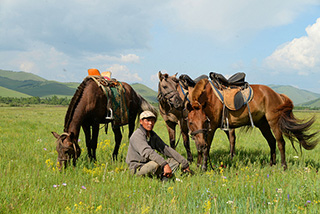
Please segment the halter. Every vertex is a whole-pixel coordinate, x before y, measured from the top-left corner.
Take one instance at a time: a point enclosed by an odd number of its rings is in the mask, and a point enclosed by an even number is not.
[[[162,88],[159,82],[159,93],[157,97],[158,101],[161,102],[166,102],[170,107],[170,109],[172,104],[173,104],[170,100],[171,98],[175,96],[179,96],[179,94],[177,90],[172,90],[166,93],[164,93],[162,92]]]
[[[60,137],[59,145],[63,148],[65,149],[69,149],[71,147],[67,147],[62,144],[62,137],[65,136],[67,137],[71,135],[70,134],[65,132],[61,134]],[[73,144],[74,154],[75,157],[73,158],[77,159],[77,156],[76,147],[75,143],[71,143]],[[60,162],[61,161],[67,161],[70,159],[62,159],[58,157],[58,161]]]
[[[211,131],[211,127],[210,120],[207,116],[205,122],[206,123],[208,124],[208,128],[205,128],[194,131],[189,133],[192,139],[194,139],[194,138],[197,134],[202,133],[205,135],[205,141],[207,141],[207,136],[209,131]],[[188,126],[189,131],[190,130],[189,125],[187,122]]]

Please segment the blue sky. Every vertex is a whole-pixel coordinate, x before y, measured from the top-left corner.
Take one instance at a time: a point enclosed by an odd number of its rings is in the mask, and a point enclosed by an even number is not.
[[[0,69],[30,72],[47,79],[65,82],[80,82],[86,77],[88,68],[96,68],[102,71],[112,71],[113,78],[130,83],[142,83],[157,91],[159,70],[171,74],[187,74],[194,78],[212,71],[220,73],[228,77],[237,72],[245,72],[247,81],[253,84],[268,84],[290,85],[320,94],[320,0],[225,0],[164,0],[160,1],[142,0],[131,1],[119,0],[67,0],[62,2],[55,0],[0,0]]]

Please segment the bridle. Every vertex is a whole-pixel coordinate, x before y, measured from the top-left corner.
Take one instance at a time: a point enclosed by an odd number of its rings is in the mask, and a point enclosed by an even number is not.
[[[160,82],[159,83],[159,92],[157,98],[160,104],[160,102],[166,103],[171,107],[169,108],[173,108],[171,106],[175,104],[172,101],[171,103],[171,98],[175,96],[178,96],[179,98],[179,94],[177,90],[175,89],[172,90],[165,93],[162,90],[162,88]]]
[[[195,136],[198,134],[203,133],[204,135],[205,141],[207,141],[208,132],[212,131],[211,130],[211,127],[210,120],[207,116],[206,119],[204,123],[205,123],[205,127],[208,127],[206,128],[205,128],[193,131],[189,133],[189,134],[194,141]],[[189,131],[190,130],[189,123],[187,123],[188,127]]]
[[[64,149],[70,149],[70,147],[67,147],[62,144],[62,142],[66,137],[70,136],[70,134],[65,132],[64,134],[63,132],[60,136],[59,145]],[[77,158],[76,146],[75,143],[71,143],[73,144],[74,154],[74,159],[78,159]],[[65,159],[59,158],[59,157],[58,155],[58,159],[59,163],[61,161],[68,161],[71,159]]]

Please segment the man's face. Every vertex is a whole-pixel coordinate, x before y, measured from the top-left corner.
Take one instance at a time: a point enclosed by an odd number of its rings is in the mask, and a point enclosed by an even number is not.
[[[151,117],[149,118],[145,118],[140,120],[140,124],[148,131],[151,131],[153,129],[155,122],[155,118]]]

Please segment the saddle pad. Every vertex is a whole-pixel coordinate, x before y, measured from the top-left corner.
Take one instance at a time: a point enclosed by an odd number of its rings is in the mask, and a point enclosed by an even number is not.
[[[113,125],[118,126],[128,124],[128,109],[126,103],[125,94],[125,90],[122,85],[121,82],[119,82],[120,84],[115,85],[114,87],[110,87],[111,95],[112,96],[108,98],[110,99],[111,97],[111,101],[113,113],[114,118]]]
[[[227,108],[231,110],[237,110],[241,108],[244,104],[244,100],[242,94],[240,90],[240,88],[232,89],[228,88],[224,90],[223,91],[224,102]]]
[[[129,118],[129,114],[128,112],[129,110],[126,103],[125,94],[125,90],[123,87],[121,82],[116,80],[108,80],[104,78],[101,76],[91,76],[87,78],[92,78],[103,91],[107,98],[107,108],[108,112],[110,107],[111,108],[113,112],[113,118],[114,116],[113,125],[118,126],[124,125],[128,124]]]
[[[242,90],[241,89],[237,87],[233,88],[229,88],[221,90],[216,88],[212,82],[211,80],[210,83],[214,93],[222,103],[224,103],[228,109],[232,110],[236,110],[240,109],[243,105],[245,105],[251,101],[253,97],[253,91],[250,85],[246,88]]]

